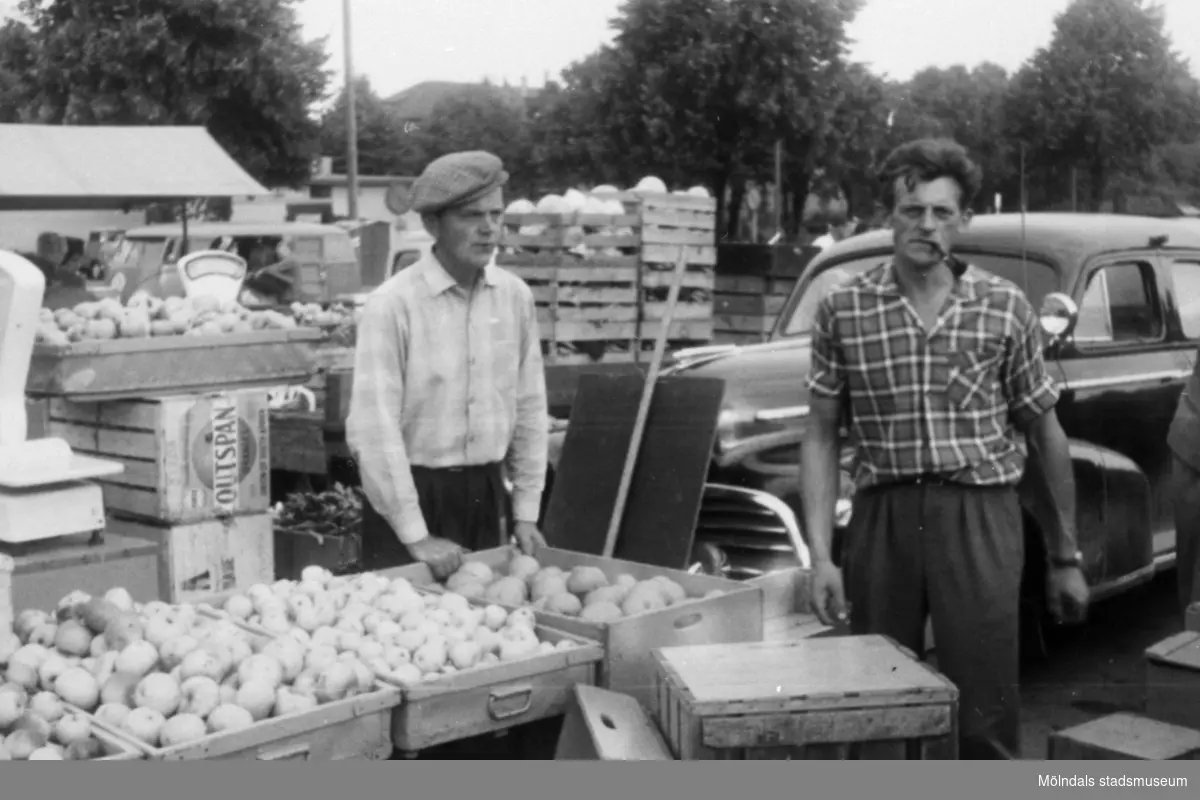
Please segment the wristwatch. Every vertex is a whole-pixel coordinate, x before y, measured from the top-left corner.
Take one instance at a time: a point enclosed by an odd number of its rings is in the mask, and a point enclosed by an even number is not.
[[[1053,567],[1058,569],[1081,568],[1083,561],[1083,556],[1081,552],[1077,551],[1068,557],[1058,556],[1051,557],[1050,562]]]

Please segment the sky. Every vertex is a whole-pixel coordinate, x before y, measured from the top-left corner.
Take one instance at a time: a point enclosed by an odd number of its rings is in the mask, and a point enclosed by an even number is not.
[[[485,78],[519,84],[523,78],[533,87],[612,39],[607,22],[616,15],[621,0],[351,0],[354,72],[369,77],[375,90],[384,97],[425,80],[476,81]],[[853,40],[850,57],[900,81],[927,66],[973,65],[989,60],[1013,71],[1051,38],[1054,17],[1068,5],[1068,0],[870,0],[848,30]],[[342,81],[342,0],[302,0],[298,8],[308,36],[329,36],[330,66]],[[1200,77],[1200,0],[1159,0],[1166,11],[1166,28],[1177,50],[1192,62],[1193,71]]]

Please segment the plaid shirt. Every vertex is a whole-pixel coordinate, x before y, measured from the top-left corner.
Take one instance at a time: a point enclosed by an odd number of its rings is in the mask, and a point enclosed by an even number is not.
[[[365,496],[407,544],[428,535],[409,466],[444,468],[504,462],[513,485],[513,509],[516,520],[537,522],[546,469],[548,434],[545,380],[534,300],[530,288],[516,276],[493,265],[487,266],[473,291],[463,290],[430,253],[371,293],[357,331],[354,384],[346,429],[348,443],[358,460]]]
[[[1023,293],[1009,282],[970,266],[958,279],[933,328],[929,334],[913,307],[902,295],[890,263],[884,263],[834,289],[820,303],[812,329],[812,367],[807,386],[815,397],[842,398],[848,405],[857,463],[856,483],[859,488],[932,473],[969,485],[1014,485],[1020,480],[1025,464],[1023,441],[1016,431],[1056,405],[1059,391],[1045,369],[1035,315]]]

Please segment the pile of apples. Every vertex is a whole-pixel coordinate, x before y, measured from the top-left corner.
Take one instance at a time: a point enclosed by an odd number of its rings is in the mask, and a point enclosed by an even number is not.
[[[663,575],[640,581],[630,574],[618,574],[612,579],[600,568],[592,566],[577,566],[568,571],[556,566],[543,566],[532,556],[516,553],[497,570],[480,561],[466,561],[445,582],[446,589],[471,599],[516,608],[530,608],[557,615],[576,617],[588,622],[605,623],[640,614],[664,609],[693,599],[679,583]],[[722,594],[718,588],[705,594],[705,598]]]
[[[326,663],[347,659],[364,664],[381,679],[404,686],[438,679],[455,673],[568,649],[575,645],[569,638],[556,643],[539,639],[532,609],[507,610],[498,605],[477,606],[458,593],[421,593],[405,578],[390,579],[374,573],[335,577],[326,569],[311,565],[302,571],[299,581],[281,580],[270,586],[259,584],[227,598],[219,612],[269,635],[302,642],[306,659]]]
[[[311,327],[331,328],[355,323],[357,315],[355,309],[339,303],[326,308],[316,303],[306,303],[295,302],[290,307],[293,317],[300,326]]]
[[[232,621],[204,613],[191,604],[134,603],[126,590],[116,588],[97,598],[78,591],[63,598],[54,612],[28,610],[20,612],[1,652],[7,689],[16,698],[23,691],[27,708],[83,712],[149,746],[167,748],[198,740],[208,735],[246,728],[266,718],[286,716],[377,689],[375,675],[358,659],[313,656],[295,636],[261,637]]]
[[[84,302],[73,307],[54,310],[43,308],[40,312],[37,342],[53,346],[66,346],[75,342],[94,340],[131,339],[168,336],[217,336],[261,330],[295,329],[298,324],[293,317],[274,310],[251,310],[234,301],[225,301],[209,296],[157,298],[139,290],[124,305],[115,298]]]

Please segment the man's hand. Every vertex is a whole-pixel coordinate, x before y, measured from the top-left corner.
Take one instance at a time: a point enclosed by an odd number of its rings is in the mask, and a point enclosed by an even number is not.
[[[819,620],[825,625],[834,626],[846,620],[846,604],[841,570],[831,562],[822,562],[815,565],[812,572],[810,587],[810,595],[812,606]]]
[[[1085,619],[1090,596],[1090,592],[1085,577],[1079,567],[1058,568],[1051,566],[1047,579],[1047,600],[1050,612],[1058,622],[1066,624],[1080,623]]]
[[[442,580],[452,574],[461,566],[462,558],[462,547],[447,539],[429,536],[407,546],[410,555],[416,560],[426,564],[431,570],[435,578]]]
[[[536,523],[517,521],[514,527],[514,535],[522,552],[527,555],[532,555],[538,547],[545,547],[547,543],[543,535],[539,530]]]

